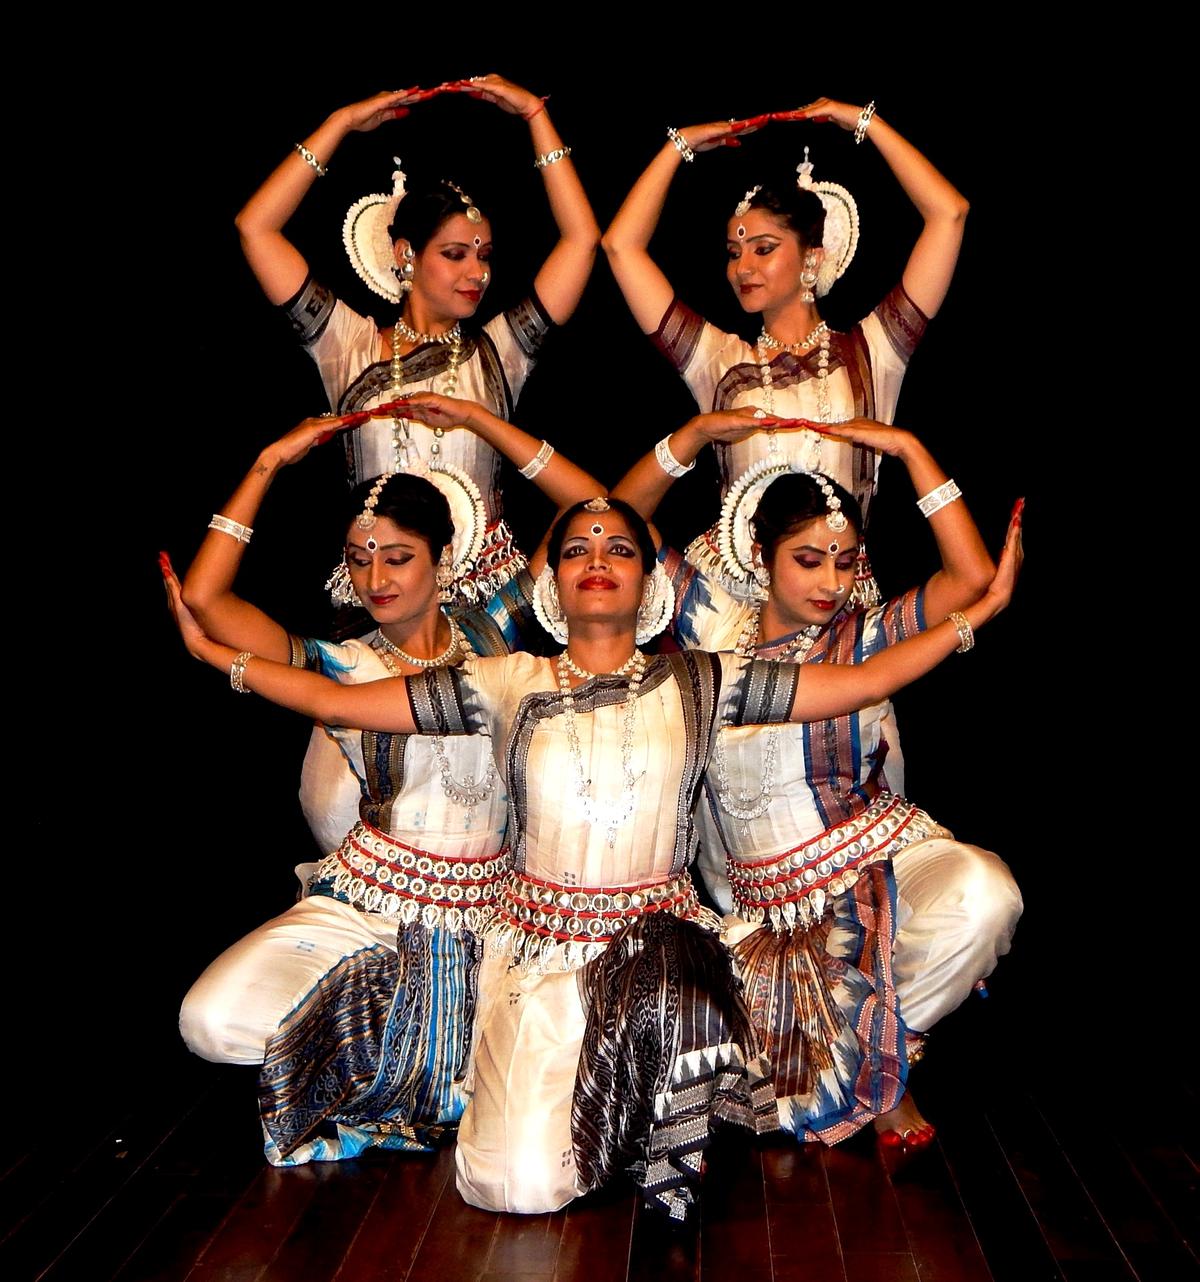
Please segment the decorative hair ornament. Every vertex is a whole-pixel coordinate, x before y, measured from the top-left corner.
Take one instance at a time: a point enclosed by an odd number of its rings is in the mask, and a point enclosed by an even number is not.
[[[482,223],[483,217],[480,211],[475,205],[471,197],[457,184],[444,178],[442,184],[457,194],[461,201],[466,206],[465,215],[472,224]]]
[[[826,211],[822,247],[825,252],[814,282],[816,297],[823,297],[846,270],[855,255],[859,234],[859,220],[856,202],[845,187],[831,182],[813,182],[812,177],[813,164],[809,159],[809,146],[804,149],[804,159],[797,167],[797,187],[815,193]]]
[[[681,133],[675,127],[668,127],[667,136],[680,154],[686,163],[693,163],[696,154]]]
[[[854,132],[854,145],[860,145],[863,141],[876,110],[875,100],[871,100],[859,113]]]
[[[647,576],[642,598],[636,617],[635,641],[639,646],[644,644],[664,630],[671,623],[675,612],[676,602],[673,584],[661,564],[656,562],[653,571]]]
[[[761,183],[748,190],[734,208],[734,217],[743,218],[750,210],[753,197],[761,190]],[[740,227],[737,229],[739,239],[743,238],[745,233],[744,228]]]
[[[598,496],[584,503],[584,510],[595,513],[601,513],[611,511],[610,505],[605,497]]]
[[[841,503],[827,475],[801,467],[791,460],[767,457],[751,465],[731,487],[722,506],[717,528],[717,546],[721,573],[738,584],[759,583],[755,572],[754,537],[752,520],[764,492],[779,477],[790,474],[808,476],[819,487],[826,500],[825,524],[832,533],[840,533],[850,524],[841,509]],[[753,594],[760,599],[766,594],[760,591]]]
[[[397,269],[389,229],[394,221],[398,205],[406,194],[405,185],[406,176],[400,168],[400,157],[392,157],[396,168],[392,175],[393,188],[390,194],[376,193],[363,196],[350,207],[343,223],[343,242],[355,272],[372,291],[394,303],[401,302],[405,288],[403,282],[407,280],[411,289],[411,262]]]
[[[568,639],[568,628],[559,597],[554,573],[548,563],[542,570],[535,581],[532,597],[534,613],[541,626],[560,644],[565,645]]]
[[[302,143],[298,142],[294,146],[294,150],[310,167],[314,169],[319,177],[327,176],[328,170],[318,159],[313,152]]]

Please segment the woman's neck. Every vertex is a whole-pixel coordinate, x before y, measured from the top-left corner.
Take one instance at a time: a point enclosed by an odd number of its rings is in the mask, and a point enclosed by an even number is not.
[[[774,309],[766,310],[762,313],[763,327],[781,344],[788,345],[800,342],[821,322],[821,318],[814,304],[800,302],[796,300]]]
[[[614,672],[629,660],[636,648],[634,632],[632,628],[618,630],[573,626],[566,649],[571,659],[582,669],[597,674]]]
[[[381,625],[379,629],[382,635],[394,645],[418,659],[427,659],[435,657],[444,651],[449,644],[451,632],[448,620],[439,608],[418,620],[394,624],[390,623]]]
[[[420,297],[410,294],[405,301],[401,314],[406,324],[418,333],[434,335],[444,333],[451,329],[455,323],[454,319],[436,315]]]

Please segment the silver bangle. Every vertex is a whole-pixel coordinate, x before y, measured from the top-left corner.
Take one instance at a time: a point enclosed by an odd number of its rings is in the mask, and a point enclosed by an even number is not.
[[[297,142],[294,147],[295,152],[311,167],[314,169],[319,177],[327,176],[328,170],[303,143]]]
[[[927,519],[951,503],[962,498],[962,492],[956,482],[951,478],[917,500],[917,506],[922,515]]]
[[[668,127],[667,132],[668,138],[678,151],[685,162],[690,163],[695,160],[695,153],[681,133],[673,127]]]
[[[207,528],[227,534],[243,544],[248,544],[253,534],[253,528],[218,513],[214,513]]]
[[[865,137],[867,130],[876,110],[875,101],[871,100],[860,112],[854,131],[854,144],[859,145]]]
[[[670,435],[657,442],[654,451],[656,459],[662,470],[672,477],[677,478],[684,476],[695,468],[695,460],[688,464],[682,464],[674,456],[669,447]]]
[[[542,155],[538,156],[534,163],[535,169],[543,169],[558,162],[562,159],[568,157],[572,154],[572,148],[568,146],[562,146]]]
[[[555,449],[547,440],[543,440],[537,452],[527,464],[519,469],[519,475],[528,480],[533,480],[543,471],[555,453]]]
[[[963,613],[955,611],[946,616],[946,620],[952,623],[958,633],[960,643],[956,649],[956,653],[966,653],[974,647],[975,643],[973,630],[969,621]]]
[[[229,676],[231,688],[239,694],[247,694],[252,693],[244,684],[244,675],[247,664],[254,656],[252,652],[246,651],[238,654],[233,661],[230,669]]]

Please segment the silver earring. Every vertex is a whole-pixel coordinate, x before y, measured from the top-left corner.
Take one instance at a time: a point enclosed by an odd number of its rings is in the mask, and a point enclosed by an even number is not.
[[[799,300],[808,304],[816,300],[812,288],[818,279],[816,267],[816,252],[811,249],[805,253],[803,268],[800,278],[801,283],[804,287]]]
[[[393,268],[393,272],[397,276],[399,283],[399,289],[402,294],[412,290],[415,271],[413,260],[415,255],[411,245],[406,245],[402,252],[404,263]]]
[[[348,564],[344,557],[334,569],[324,586],[329,591],[332,604],[336,607],[354,606],[359,607],[363,604],[358,596],[351,578]]]
[[[447,604],[453,601],[455,596],[454,588],[455,580],[452,551],[450,545],[445,545],[441,552],[435,574],[435,579],[438,589],[438,601],[442,604]]]

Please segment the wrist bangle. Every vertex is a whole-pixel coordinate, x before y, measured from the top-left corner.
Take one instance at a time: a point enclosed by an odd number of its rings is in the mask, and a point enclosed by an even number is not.
[[[295,152],[312,168],[314,169],[319,177],[327,176],[328,170],[308,148],[303,143],[297,142],[294,147]]]
[[[534,163],[535,169],[543,169],[558,162],[562,159],[568,157],[572,154],[572,148],[568,146],[562,146],[542,155],[538,156]]]
[[[538,106],[527,114],[522,113],[522,119],[528,122],[546,109],[546,104],[547,96],[540,99]]]
[[[252,693],[244,684],[244,675],[247,664],[254,656],[252,652],[246,651],[238,654],[233,661],[230,669],[229,676],[231,688],[239,694],[247,694]]]
[[[670,435],[657,442],[654,451],[656,459],[662,470],[672,477],[677,478],[684,476],[695,468],[695,460],[688,464],[682,464],[674,456],[669,447]]]
[[[959,643],[955,653],[966,653],[974,647],[975,643],[973,630],[969,621],[963,613],[955,611],[946,616],[946,620],[952,623],[959,635]]]
[[[253,528],[218,513],[214,513],[207,528],[227,534],[242,544],[248,544],[251,540]]]
[[[854,131],[854,144],[859,145],[865,137],[867,130],[876,110],[875,101],[871,100],[860,112]]]
[[[922,515],[927,519],[951,503],[962,498],[962,492],[956,482],[951,478],[917,500],[917,506]]]
[[[668,127],[667,136],[680,154],[685,162],[690,163],[695,160],[695,153],[681,133],[673,127]]]
[[[289,666],[303,670],[306,666],[306,653],[302,639],[294,634],[288,633],[290,651]]]
[[[555,453],[555,449],[547,440],[543,440],[540,447],[534,456],[526,465],[519,469],[519,475],[528,480],[533,480],[543,471]]]

